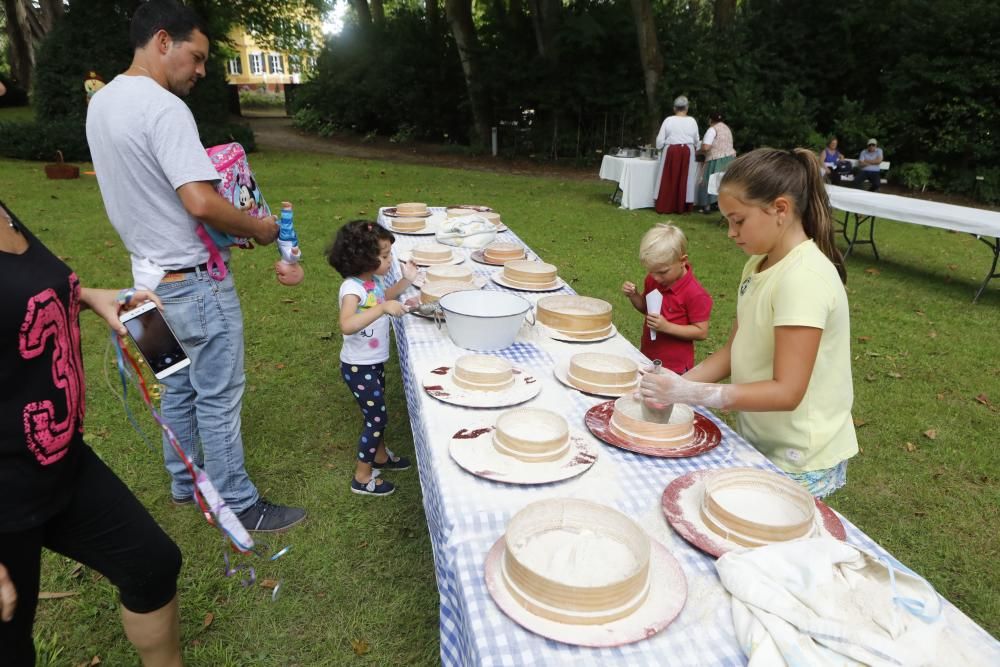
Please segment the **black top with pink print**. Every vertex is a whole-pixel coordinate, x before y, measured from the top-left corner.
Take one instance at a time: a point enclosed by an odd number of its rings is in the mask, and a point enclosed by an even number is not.
[[[28,249],[20,255],[0,251],[0,418],[0,532],[23,530],[39,525],[66,504],[79,449],[83,446],[84,380],[79,328],[80,286],[78,278],[67,265],[52,253],[11,214],[28,241]]]

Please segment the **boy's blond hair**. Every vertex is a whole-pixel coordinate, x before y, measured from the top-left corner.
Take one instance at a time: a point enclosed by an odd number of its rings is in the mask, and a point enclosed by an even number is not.
[[[685,235],[681,229],[669,223],[658,223],[645,234],[641,240],[639,252],[641,262],[648,269],[677,262],[683,256],[687,254],[687,243]]]

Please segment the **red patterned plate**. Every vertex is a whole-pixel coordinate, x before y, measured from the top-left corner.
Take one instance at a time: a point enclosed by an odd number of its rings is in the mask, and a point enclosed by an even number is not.
[[[397,213],[397,207],[387,207],[382,210],[383,214],[390,217],[430,217],[434,213],[431,211],[426,212],[428,213],[422,215],[416,214],[409,214],[405,215]]]
[[[467,209],[472,211],[481,213],[486,212],[493,212],[493,209],[491,207],[482,205],[472,205],[464,204],[462,205],[457,205],[447,206],[446,209]]]
[[[719,470],[697,470],[676,478],[665,489],[662,498],[662,510],[667,520],[678,534],[695,547],[717,558],[735,549],[744,548],[740,545],[729,541],[714,533],[705,525],[700,513],[701,498],[703,497],[705,478]],[[816,530],[812,536],[816,537],[825,535],[842,541],[846,541],[846,529],[833,510],[819,499],[814,499],[818,513]]]
[[[593,435],[608,444],[629,451],[659,458],[680,458],[698,455],[711,450],[721,443],[721,430],[709,419],[695,411],[694,423],[695,439],[687,446],[675,448],[659,448],[633,444],[611,431],[610,422],[614,407],[614,399],[594,406],[588,410],[585,416],[585,423]]]

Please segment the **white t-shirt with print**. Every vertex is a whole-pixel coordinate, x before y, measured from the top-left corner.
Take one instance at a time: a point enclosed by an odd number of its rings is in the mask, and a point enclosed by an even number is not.
[[[390,319],[383,315],[356,334],[344,334],[340,357],[342,363],[370,365],[387,361],[389,356]],[[356,310],[359,313],[385,301],[385,286],[382,277],[375,275],[371,281],[364,282],[356,278],[347,278],[342,284],[339,291],[339,302],[342,309],[345,296],[353,295],[360,299]]]
[[[136,287],[155,288],[163,271],[194,266],[208,261],[208,250],[195,232],[199,222],[186,211],[176,190],[185,184],[198,181],[215,182],[219,177],[201,142],[193,115],[183,101],[148,77],[119,75],[91,98],[87,111],[86,132],[96,174],[108,217],[131,256]],[[228,259],[229,249],[221,249],[224,259]]]

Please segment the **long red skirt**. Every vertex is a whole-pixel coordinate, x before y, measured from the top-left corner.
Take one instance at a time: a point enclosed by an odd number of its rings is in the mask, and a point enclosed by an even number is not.
[[[690,209],[690,204],[686,202],[688,177],[690,158],[690,150],[688,146],[675,144],[667,147],[659,190],[655,202],[655,210],[659,213],[687,213]]]

